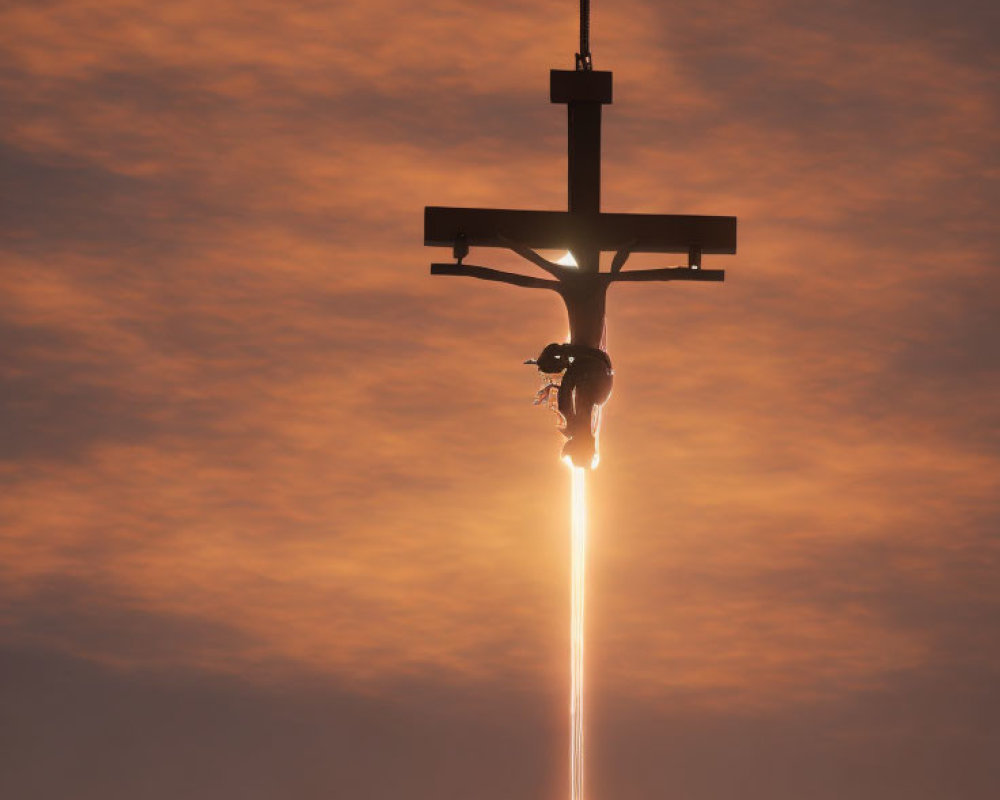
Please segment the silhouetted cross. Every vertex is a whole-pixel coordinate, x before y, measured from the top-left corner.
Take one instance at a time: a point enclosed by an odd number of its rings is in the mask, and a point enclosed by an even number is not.
[[[600,348],[603,334],[606,291],[611,282],[685,280],[724,281],[724,270],[701,270],[701,254],[734,254],[736,250],[736,217],[607,213],[600,212],[601,105],[612,103],[612,72],[580,69],[572,71],[551,70],[550,101],[568,105],[568,186],[569,208],[567,212],[467,208],[425,207],[424,245],[451,247],[457,263],[432,263],[431,274],[466,276],[532,288],[548,288],[560,293],[568,309],[571,343]],[[470,246],[509,248],[551,274],[555,280],[517,274],[462,263]],[[687,267],[622,271],[625,261],[632,252],[687,253]],[[572,253],[579,267],[568,267],[545,260],[533,249],[566,249]],[[616,251],[609,273],[600,271],[599,259],[601,251]]]

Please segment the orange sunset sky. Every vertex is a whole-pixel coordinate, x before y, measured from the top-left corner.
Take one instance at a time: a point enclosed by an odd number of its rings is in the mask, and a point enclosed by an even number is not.
[[[530,405],[539,378],[521,362],[567,331],[557,296],[427,274],[448,253],[421,246],[424,205],[565,209],[565,108],[548,103],[548,69],[572,69],[578,6],[568,0],[511,1],[15,0],[0,6],[0,342],[0,796],[14,800],[399,800],[557,800],[568,795],[568,481],[551,415]],[[738,216],[739,255],[704,260],[728,271],[725,284],[622,284],[610,290],[608,344],[617,372],[592,489],[588,609],[588,797],[597,800],[991,800],[1000,796],[1000,349],[998,5],[991,1],[594,0],[594,68],[615,71],[615,104],[604,109],[604,210]],[[473,263],[522,268],[514,255],[473,250]],[[676,257],[643,255],[635,266],[673,266]]]

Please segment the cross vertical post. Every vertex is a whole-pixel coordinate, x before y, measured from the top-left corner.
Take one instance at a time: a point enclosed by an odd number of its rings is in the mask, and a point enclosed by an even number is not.
[[[550,70],[550,99],[552,103],[567,105],[567,133],[568,153],[567,166],[568,206],[569,214],[576,218],[578,231],[593,230],[584,220],[588,218],[596,219],[600,213],[601,175],[601,139],[602,105],[612,103],[612,73],[605,71],[579,70]],[[598,272],[600,248],[578,237],[573,254],[583,272]]]

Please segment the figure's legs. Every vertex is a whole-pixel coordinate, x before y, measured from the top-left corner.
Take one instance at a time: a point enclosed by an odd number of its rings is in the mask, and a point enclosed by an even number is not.
[[[565,425],[562,431],[567,438],[573,438],[578,427],[576,390],[578,383],[578,373],[572,365],[563,376],[557,395],[558,409],[565,421]]]
[[[562,449],[562,457],[569,458],[573,466],[587,469],[592,468],[596,451],[596,439],[588,429],[585,433],[581,432],[566,441]]]
[[[596,451],[595,431],[593,427],[595,409],[604,403],[610,395],[612,386],[612,373],[602,364],[586,361],[574,363],[568,370],[563,380],[563,388],[569,384],[570,392],[560,388],[559,399],[560,410],[568,420],[564,433],[569,440],[564,446],[563,455],[569,457],[575,466],[589,468],[592,464]]]

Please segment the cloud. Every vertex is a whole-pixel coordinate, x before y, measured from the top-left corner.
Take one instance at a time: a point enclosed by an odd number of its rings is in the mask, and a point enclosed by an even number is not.
[[[11,640],[135,668],[170,652],[171,664],[268,680],[306,673],[371,691],[432,674],[470,685],[521,687],[562,680],[565,633],[565,482],[549,417],[529,406],[536,379],[519,362],[566,330],[558,299],[505,288],[429,279],[419,229],[423,204],[558,208],[564,203],[564,112],[547,104],[545,71],[573,52],[573,20],[558,3],[474,8],[460,4],[351,6],[95,2],[12,8],[3,13],[10,46],[0,79],[10,117],[1,152],[11,188],[3,224],[5,426],[2,566]],[[723,286],[615,287],[609,331],[617,378],[595,485],[594,608],[597,675],[617,695],[756,709],[850,697],[938,669],[940,647],[968,649],[990,629],[996,595],[981,577],[995,562],[996,416],[994,233],[996,100],[988,65],[958,54],[954,41],[980,42],[975,26],[925,6],[908,22],[897,5],[867,12],[739,3],[661,8],[636,3],[596,10],[598,67],[616,68],[616,104],[606,111],[606,208],[740,215],[741,250]],[[515,265],[517,258],[489,253],[486,262]],[[948,42],[927,34],[943,18]]]

